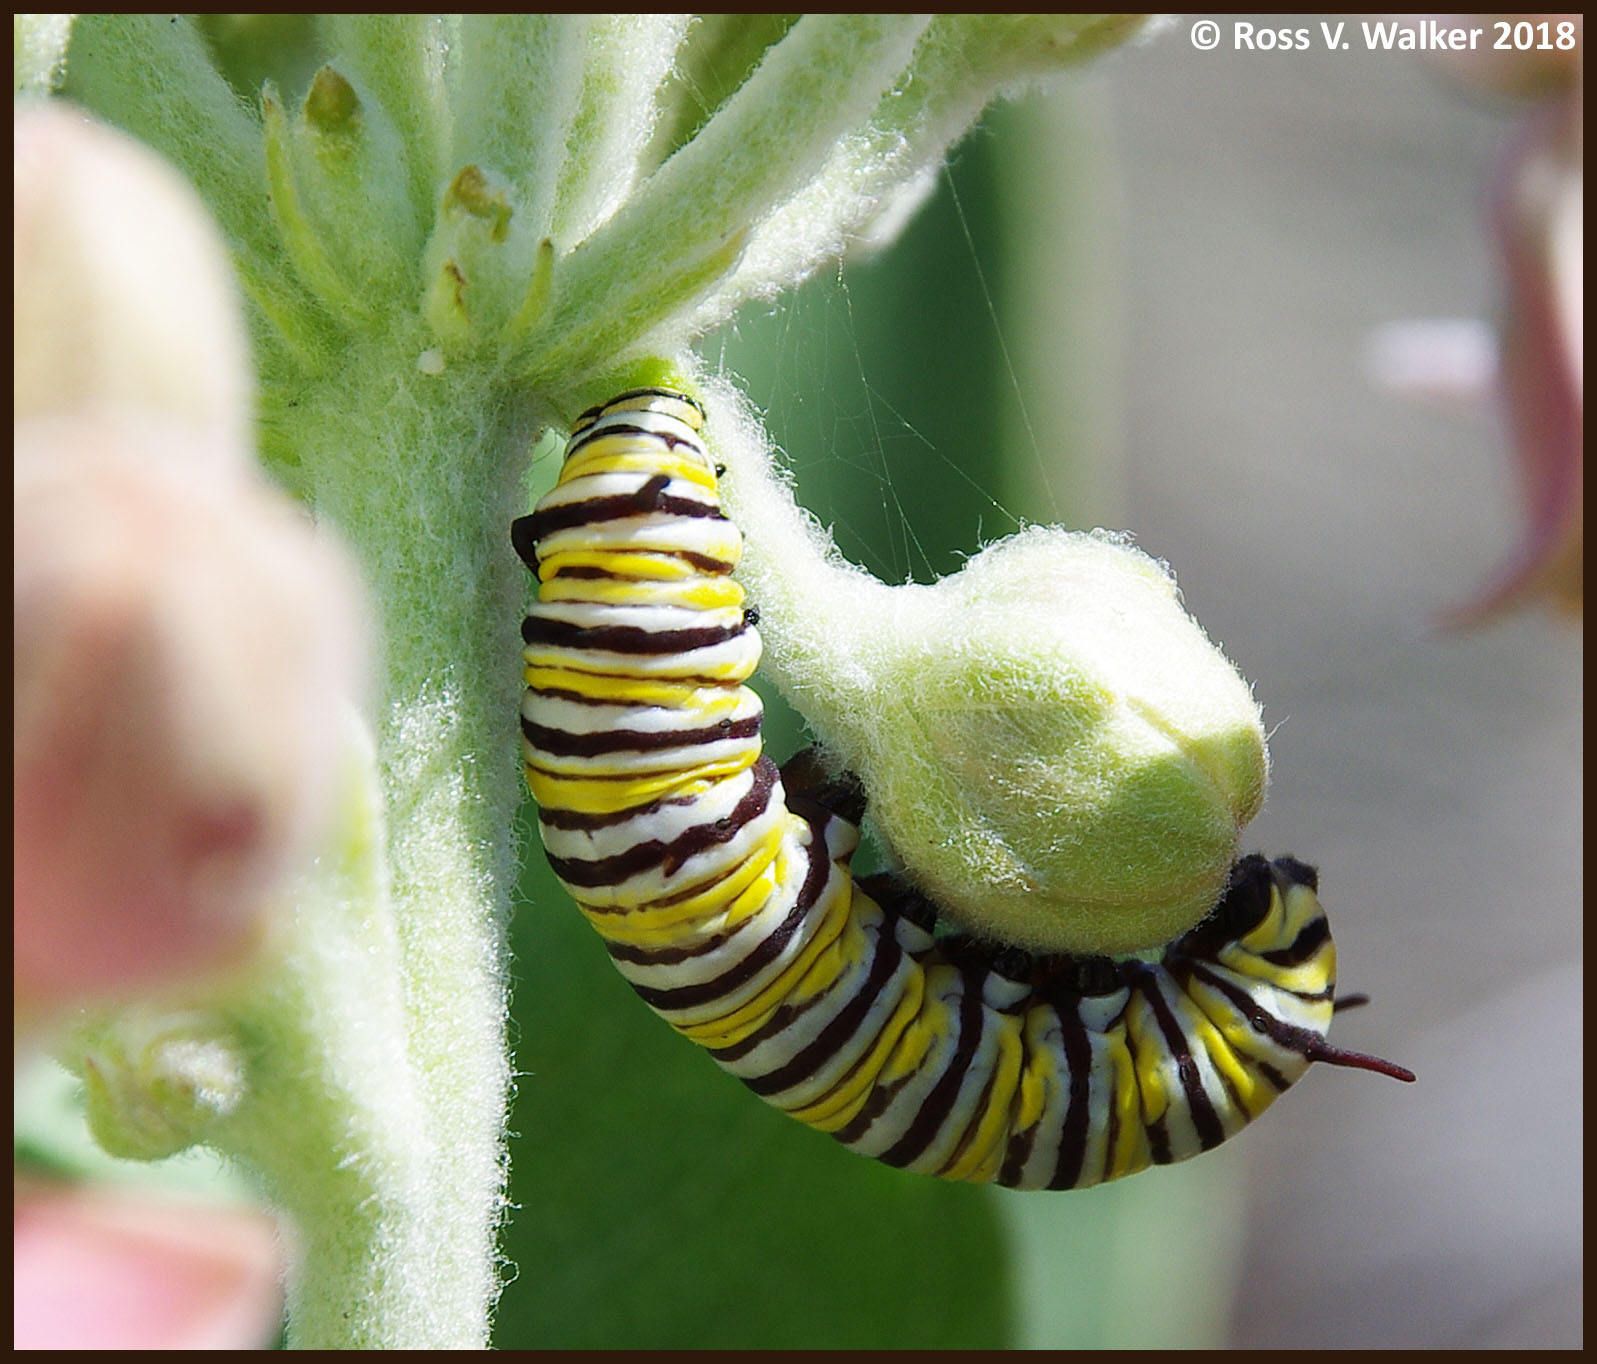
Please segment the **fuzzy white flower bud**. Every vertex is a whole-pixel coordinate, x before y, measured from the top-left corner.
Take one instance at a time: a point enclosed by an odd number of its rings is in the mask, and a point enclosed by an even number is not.
[[[983,935],[1037,949],[1096,953],[1136,951],[1168,941],[1202,918],[1218,899],[1237,851],[1239,830],[1260,808],[1268,776],[1261,715],[1247,684],[1182,607],[1170,574],[1146,554],[1106,536],[1035,527],[991,547],[937,585],[891,589],[892,617],[860,640],[871,684],[847,759],[864,781],[872,815],[914,878],[955,920]]]
[[[14,820],[17,990],[37,1001],[128,991],[236,960],[256,943],[263,898],[303,858],[329,804],[340,725],[362,669],[364,634],[360,592],[345,557],[316,536],[299,511],[247,471],[207,460],[207,449],[164,422],[138,423],[97,416],[36,419],[16,427]]]
[[[137,142],[63,105],[19,106],[14,131],[14,399],[17,418],[108,404],[157,412],[180,421],[211,448],[245,460],[249,449],[250,373],[243,323],[222,242],[197,196],[165,163]]]

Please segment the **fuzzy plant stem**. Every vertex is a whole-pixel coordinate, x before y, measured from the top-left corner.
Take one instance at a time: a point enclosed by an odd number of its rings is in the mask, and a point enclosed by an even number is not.
[[[504,1124],[510,1083],[505,1032],[505,925],[514,855],[504,834],[521,796],[512,738],[517,686],[515,625],[522,573],[502,534],[516,500],[509,471],[526,448],[518,413],[496,400],[493,381],[463,368],[431,376],[404,362],[414,352],[418,328],[352,352],[349,373],[306,385],[277,434],[312,455],[317,503],[344,524],[385,622],[374,731],[351,722],[335,825],[313,867],[285,894],[287,912],[265,961],[249,982],[172,1014],[153,1008],[82,1030],[76,1057],[97,1136],[115,1153],[153,1159],[198,1139],[247,1164],[291,1222],[288,1343],[305,1348],[482,1348],[498,1286],[495,1238],[504,1204]]]
[[[523,575],[502,532],[514,513],[516,450],[526,448],[517,421],[469,371],[426,376],[409,363],[418,339],[389,336],[352,358],[347,370],[310,388],[286,425],[314,472],[315,502],[354,544],[385,624],[376,745],[388,837],[389,893],[403,988],[408,1068],[426,1123],[421,1139],[427,1220],[395,1219],[393,1225],[417,1232],[411,1250],[427,1262],[425,1275],[391,1285],[408,1293],[373,1319],[405,1322],[406,1333],[386,1344],[481,1345],[493,1287],[495,1215],[503,1200],[502,1139],[509,1079],[504,1032],[505,975],[504,920],[514,879],[513,851],[504,836],[521,796],[513,742],[517,695],[516,632]],[[360,1268],[334,1243],[325,1265],[310,1263],[316,1245],[307,1241],[305,1276]],[[413,1289],[437,1311],[432,1319],[415,1324]]]
[[[892,614],[896,591],[846,559],[812,513],[798,504],[789,478],[774,464],[769,442],[746,398],[725,379],[700,377],[713,421],[708,433],[716,454],[729,468],[721,490],[729,514],[743,532],[744,548],[737,573],[751,600],[760,607],[764,645],[761,668],[821,735],[850,742],[862,697],[870,693],[872,680],[860,642],[872,632],[867,622]]]
[[[506,832],[521,796],[513,753],[517,678],[515,629],[523,580],[506,535],[527,442],[490,364],[457,364],[438,374],[417,367],[433,340],[411,307],[333,336],[295,278],[272,231],[268,183],[301,278],[316,288],[315,241],[304,240],[281,171],[273,181],[258,126],[225,88],[187,25],[154,18],[85,16],[74,32],[68,92],[150,140],[193,176],[232,242],[263,345],[262,441],[326,524],[336,527],[358,556],[382,626],[371,763],[332,848],[300,891],[276,961],[257,989],[215,1005],[239,1045],[248,1079],[244,1101],[201,1139],[247,1162],[293,1220],[297,1244],[290,1284],[290,1341],[306,1347],[482,1347],[497,1286],[494,1238],[504,1199],[503,1136],[510,1075],[505,1034],[505,925],[514,863]],[[406,50],[407,31],[384,31],[364,67],[385,76]],[[365,309],[384,301],[366,289],[355,295]]]

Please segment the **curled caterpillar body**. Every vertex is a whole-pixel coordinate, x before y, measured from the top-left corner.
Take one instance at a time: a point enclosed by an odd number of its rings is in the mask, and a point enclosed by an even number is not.
[[[674,390],[631,390],[577,419],[557,488],[513,528],[517,550],[539,578],[539,595],[523,626],[527,688],[522,705],[523,756],[549,861],[643,1001],[767,1101],[861,1153],[916,1172],[1022,1188],[1080,1188],[1210,1149],[1248,1124],[1317,1059],[1413,1078],[1390,1063],[1330,1048],[1325,1039],[1334,1007],[1335,953],[1311,868],[1290,859],[1242,858],[1216,911],[1151,961],[1030,955],[936,933],[936,910],[893,874],[856,881],[849,870],[864,799],[846,779],[824,779],[804,755],[780,772],[761,750],[759,698],[744,685],[759,661],[759,637],[733,578],[741,536],[721,510],[699,404]]]

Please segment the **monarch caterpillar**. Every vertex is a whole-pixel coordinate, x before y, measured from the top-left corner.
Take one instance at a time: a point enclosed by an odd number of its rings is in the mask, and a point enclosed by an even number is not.
[[[1292,859],[1241,858],[1215,911],[1151,961],[1035,955],[937,931],[937,911],[899,875],[851,876],[865,796],[848,778],[827,779],[808,753],[779,770],[761,750],[761,701],[745,684],[759,662],[760,640],[733,574],[742,538],[721,508],[700,405],[683,392],[650,388],[627,391],[577,418],[556,488],[512,528],[516,550],[538,577],[538,599],[522,625],[526,681],[521,717],[525,769],[550,865],[600,934],[617,968],[649,1006],[767,1101],[859,1152],[916,1172],[1022,1188],[1081,1188],[1205,1151],[1239,1131],[1317,1060],[1413,1079],[1394,1064],[1331,1047],[1325,1040],[1334,1008],[1335,954],[1312,869]]]

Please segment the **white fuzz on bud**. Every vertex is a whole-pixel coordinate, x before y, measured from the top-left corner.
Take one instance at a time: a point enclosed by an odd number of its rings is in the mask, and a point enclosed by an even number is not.
[[[873,629],[857,636],[870,682],[846,758],[864,780],[873,817],[915,879],[952,918],[982,935],[1040,950],[1106,953],[1142,950],[1165,943],[1200,920],[1216,904],[1237,851],[1239,832],[1261,805],[1269,769],[1260,712],[1248,685],[1182,607],[1169,572],[1143,553],[1106,536],[1035,527],[991,547],[937,585],[888,588]]]

